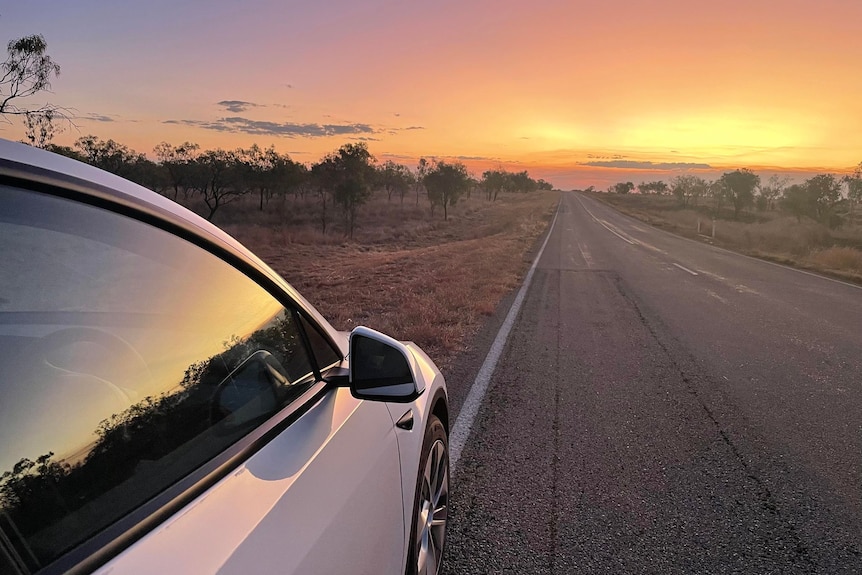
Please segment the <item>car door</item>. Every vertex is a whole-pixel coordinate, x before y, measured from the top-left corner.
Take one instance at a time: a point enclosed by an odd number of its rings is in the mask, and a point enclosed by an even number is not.
[[[41,188],[39,192],[0,182],[0,261],[2,304],[0,319],[0,567],[12,573],[86,571],[101,567],[103,572],[281,572],[400,572],[404,566],[401,480],[393,421],[383,403],[357,401],[348,390],[324,383],[321,371],[344,362],[304,309],[236,252],[149,215],[143,220],[126,207],[121,214],[107,201],[78,201],[79,192]]]
[[[102,569],[101,573],[142,573],[163,572],[243,574],[253,573],[354,573],[371,575],[402,572],[404,568],[400,474],[392,422],[383,403],[357,401],[344,387],[327,393],[317,404],[222,481]]]

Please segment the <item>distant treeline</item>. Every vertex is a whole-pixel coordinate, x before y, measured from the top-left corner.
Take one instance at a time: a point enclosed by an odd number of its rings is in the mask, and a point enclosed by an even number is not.
[[[415,169],[392,161],[378,163],[364,142],[345,144],[316,163],[308,165],[295,161],[271,147],[263,149],[255,144],[246,149],[226,150],[201,150],[197,144],[186,142],[177,146],[164,142],[154,148],[155,161],[113,140],[105,141],[91,135],[78,139],[73,146],[44,145],[46,149],[90,164],[128,179],[175,200],[199,197],[207,207],[205,215],[210,221],[221,207],[248,196],[255,196],[261,211],[272,198],[315,198],[319,205],[319,223],[325,235],[333,210],[339,210],[349,236],[355,230],[358,208],[376,192],[385,193],[390,201],[395,197],[403,204],[406,196],[415,194],[416,205],[424,194],[434,215],[436,208],[442,208],[444,220],[450,209],[462,196],[477,192],[494,202],[501,193],[525,193],[554,188],[548,181],[531,179],[527,171],[515,173],[500,169],[485,171],[480,179],[472,176],[462,162],[421,158]]]
[[[669,184],[662,181],[642,182],[636,186],[631,182],[618,182],[607,189],[608,193],[625,194],[636,192],[643,194],[674,195],[682,207],[698,207],[699,201],[710,202],[713,216],[719,216],[725,207],[732,208],[734,219],[739,219],[740,212],[754,208],[760,211],[782,210],[796,217],[799,222],[804,218],[810,218],[834,229],[846,223],[854,223],[855,209],[862,200],[862,162],[852,174],[841,177],[831,174],[822,174],[811,177],[800,184],[789,185],[789,178],[773,175],[764,184],[758,175],[747,169],[743,169],[727,172],[713,182],[694,175],[681,175],[672,179]]]

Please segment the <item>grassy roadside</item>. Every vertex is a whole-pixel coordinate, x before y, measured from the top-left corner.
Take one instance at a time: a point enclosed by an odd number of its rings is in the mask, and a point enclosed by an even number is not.
[[[445,222],[438,213],[431,219],[426,202],[420,208],[409,202],[403,206],[377,197],[361,209],[356,237],[349,242],[338,231],[321,234],[313,216],[314,208],[291,207],[290,214],[269,214],[262,218],[251,205],[246,213],[238,209],[233,220],[219,224],[258,255],[302,293],[337,329],[348,330],[357,325],[366,325],[403,340],[414,340],[445,370],[478,329],[485,316],[492,314],[503,297],[520,283],[529,266],[529,251],[550,221],[560,196],[555,191],[508,195],[493,203],[477,197],[460,201]]]
[[[739,220],[721,219],[716,220],[715,236],[712,238],[712,219],[707,208],[681,208],[673,197],[645,195],[626,195],[594,193],[592,197],[613,207],[621,212],[651,225],[672,233],[770,261],[815,272],[862,285],[862,226],[849,226],[833,231],[809,218],[799,222],[793,217],[777,212],[742,213]],[[702,231],[698,234],[698,220]]]

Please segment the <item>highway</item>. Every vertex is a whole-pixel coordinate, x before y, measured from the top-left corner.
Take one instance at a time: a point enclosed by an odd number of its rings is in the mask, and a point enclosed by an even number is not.
[[[862,573],[862,289],[732,253],[666,233],[629,218],[587,196],[563,192],[555,222],[523,304],[454,469],[446,573]],[[475,364],[447,376],[454,408],[459,410],[493,334],[479,334]]]

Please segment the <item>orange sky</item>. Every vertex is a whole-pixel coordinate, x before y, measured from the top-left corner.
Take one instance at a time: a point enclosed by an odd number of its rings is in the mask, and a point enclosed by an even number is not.
[[[562,187],[605,186],[612,181],[667,178],[690,168],[709,173],[745,166],[810,171],[842,171],[862,162],[862,39],[859,35],[862,5],[858,0],[731,0],[720,3],[676,0],[587,2],[441,1],[432,4],[387,0],[358,3],[334,0],[306,4],[278,1],[189,3],[179,7],[166,0],[156,0],[141,6],[108,6],[94,0],[68,6],[35,0],[0,13],[0,27],[7,38],[42,32],[62,73],[49,100],[77,110],[79,131],[68,130],[56,138],[63,144],[89,132],[149,153],[159,141],[195,141],[204,147],[273,146],[301,161],[313,161],[351,139],[365,138],[378,158],[396,158],[413,167],[419,155],[461,157],[474,171],[498,165],[527,170]],[[24,132],[15,124],[0,128],[1,136],[18,140]]]

